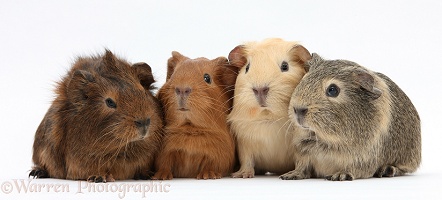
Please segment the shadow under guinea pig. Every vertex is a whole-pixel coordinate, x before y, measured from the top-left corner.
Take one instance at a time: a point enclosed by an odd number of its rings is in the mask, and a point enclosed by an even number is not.
[[[34,166],[29,175],[38,178],[53,178],[79,180],[87,180],[93,182],[103,182],[128,179],[147,179],[153,167],[154,158],[158,151],[162,135],[163,119],[159,103],[150,90],[155,81],[152,75],[150,66],[145,63],[138,63],[131,66],[128,62],[114,56],[110,51],[106,50],[105,55],[78,58],[66,76],[56,85],[56,97],[37,130],[33,147],[33,158]]]
[[[205,179],[217,179],[230,174],[235,164],[235,145],[233,136],[230,132],[226,119],[232,105],[233,88],[236,78],[237,72],[236,68],[229,65],[227,59],[222,57],[211,60],[204,58],[190,59],[177,52],[172,52],[172,56],[168,61],[167,83],[158,91],[158,97],[162,104],[164,109],[166,122],[164,143],[161,151],[156,161],[157,172],[153,178],[162,180],[171,179],[175,177]]]

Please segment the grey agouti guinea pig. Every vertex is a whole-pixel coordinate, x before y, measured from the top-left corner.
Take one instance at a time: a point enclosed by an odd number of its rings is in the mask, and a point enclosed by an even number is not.
[[[373,177],[391,177],[413,172],[417,169],[421,161],[421,136],[420,121],[417,111],[405,93],[391,80],[383,74],[371,71],[353,62],[344,60],[325,60],[313,53],[312,59],[306,64],[309,70],[294,91],[290,102],[289,113],[291,120],[299,126],[305,129],[305,133],[296,135],[296,145],[305,159],[299,159],[294,170],[281,176],[280,179],[302,179],[312,177],[324,177],[328,180],[339,181]]]
[[[56,90],[56,97],[37,130],[33,147],[33,161],[35,165],[29,175],[38,178],[53,178],[79,180],[87,180],[93,182],[103,182],[126,179],[146,179],[153,168],[153,162],[160,146],[163,128],[163,117],[158,100],[151,94],[152,85],[155,81],[152,75],[150,66],[145,63],[138,63],[131,65],[127,62],[114,56],[110,51],[106,50],[105,54],[101,56],[83,57],[78,58],[68,73],[58,84]]]

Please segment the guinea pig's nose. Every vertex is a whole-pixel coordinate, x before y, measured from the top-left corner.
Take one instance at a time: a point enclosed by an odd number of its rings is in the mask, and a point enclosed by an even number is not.
[[[294,108],[294,113],[299,116],[303,116],[301,117],[305,116],[308,110],[307,108]]]
[[[191,93],[192,89],[189,87],[176,87],[175,90],[176,94],[180,96],[186,97]]]
[[[253,91],[256,96],[267,96],[269,89],[269,87],[266,87],[256,88],[254,86]]]
[[[135,121],[135,125],[139,128],[146,127],[150,125],[150,118],[146,118],[148,119],[141,120],[137,120]]]

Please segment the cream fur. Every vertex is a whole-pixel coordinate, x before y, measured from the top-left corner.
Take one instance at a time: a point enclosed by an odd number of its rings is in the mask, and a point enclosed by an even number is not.
[[[295,152],[292,146],[293,134],[291,134],[296,127],[290,126],[287,110],[292,92],[305,73],[305,70],[302,65],[294,60],[290,52],[291,49],[299,44],[295,42],[289,42],[278,39],[268,39],[261,42],[251,42],[245,44],[245,57],[248,59],[246,65],[250,64],[249,72],[245,73],[246,67],[242,67],[236,80],[233,109],[228,117],[231,127],[237,138],[238,153],[241,166],[240,170],[231,176],[238,177],[249,178],[254,176],[255,172],[260,173],[270,172],[277,173],[283,173],[288,171],[293,168],[294,164],[293,160]],[[267,107],[261,107],[256,99],[253,88],[270,87],[267,97]],[[280,66],[283,61],[289,62],[289,71],[285,72],[281,72]]]

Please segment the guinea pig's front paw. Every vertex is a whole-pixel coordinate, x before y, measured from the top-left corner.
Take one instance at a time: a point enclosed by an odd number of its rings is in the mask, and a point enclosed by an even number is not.
[[[87,178],[88,183],[89,182],[99,183],[102,182],[104,183],[109,182],[114,182],[115,180],[112,175],[103,175],[105,176],[99,175],[92,175]]]
[[[211,171],[203,171],[199,173],[196,178],[199,179],[205,179],[203,180],[212,179],[219,179],[223,176],[220,175],[222,174],[217,172]]]
[[[240,170],[236,172],[231,174],[231,177],[234,178],[253,178],[254,176],[254,169],[252,168],[250,169],[242,170],[241,168]]]
[[[31,176],[34,178],[49,178],[48,172],[46,170],[38,169],[34,169],[30,172],[28,177],[32,177]]]
[[[278,177],[281,179],[284,180],[299,180],[303,179],[308,178],[305,174],[300,172],[296,170],[295,170],[288,172]]]
[[[378,178],[385,177],[392,177],[402,175],[404,174],[400,169],[394,166],[382,166],[384,167],[380,167],[375,174],[374,177],[380,177]]]
[[[171,180],[173,177],[173,173],[172,175],[171,171],[167,170],[168,171],[164,170],[159,170],[159,171],[155,173],[155,175],[151,178],[154,180]]]
[[[326,180],[335,181],[350,181],[354,180],[354,176],[350,173],[343,172],[339,172],[332,175],[329,175],[325,177]]]
[[[137,180],[148,180],[153,178],[151,177],[153,177],[155,173],[149,170],[145,170],[145,171],[137,173],[134,175],[134,179]]]

